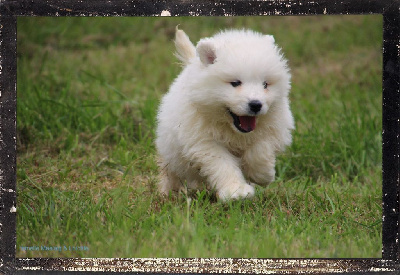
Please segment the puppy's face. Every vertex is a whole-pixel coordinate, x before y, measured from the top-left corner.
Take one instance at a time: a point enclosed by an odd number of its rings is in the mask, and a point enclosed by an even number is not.
[[[276,100],[287,96],[290,88],[290,75],[286,66],[286,62],[274,44],[273,38],[269,36],[254,35],[254,33],[243,33],[234,35],[222,33],[219,37],[201,40],[197,47],[197,52],[201,62],[198,68],[200,72],[197,83],[200,90],[196,97],[202,101],[203,105],[207,105],[212,109],[222,110],[230,115],[224,116],[235,131],[243,133],[253,132],[257,127],[258,117],[266,115]],[[223,35],[227,36],[224,41]]]

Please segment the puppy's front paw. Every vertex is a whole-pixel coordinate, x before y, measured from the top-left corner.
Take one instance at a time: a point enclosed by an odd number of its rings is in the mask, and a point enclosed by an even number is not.
[[[221,189],[217,192],[217,196],[220,200],[225,201],[232,199],[232,200],[239,199],[250,198],[254,196],[255,192],[255,191],[254,187],[248,184],[239,184],[241,185],[229,186]]]
[[[253,172],[248,174],[249,178],[257,184],[261,186],[267,186],[267,185],[275,180],[275,169],[272,169],[268,170],[266,169],[262,172]]]

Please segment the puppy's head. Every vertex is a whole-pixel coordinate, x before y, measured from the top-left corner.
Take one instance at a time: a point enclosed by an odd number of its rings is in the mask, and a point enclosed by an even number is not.
[[[232,126],[235,131],[246,133],[254,131],[257,127],[257,121],[259,117],[267,115],[268,111],[275,102],[288,96],[290,88],[290,75],[286,60],[283,57],[272,36],[261,34],[246,30],[233,30],[219,33],[213,37],[201,39],[198,43],[196,49],[197,59],[191,64],[190,73],[192,80],[192,98],[195,103],[201,105],[202,109],[217,110],[229,115],[224,116]]]

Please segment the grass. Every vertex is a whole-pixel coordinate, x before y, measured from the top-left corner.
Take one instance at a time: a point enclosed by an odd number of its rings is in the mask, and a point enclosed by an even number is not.
[[[162,18],[18,18],[18,43],[17,178],[18,200],[17,225],[17,257],[243,257],[247,258],[296,257],[381,257],[381,197],[381,132],[382,16],[357,16]],[[297,123],[292,145],[277,161],[277,180],[266,188],[257,188],[254,200],[219,203],[213,194],[203,191],[165,199],[156,193],[157,171],[154,135],[156,111],[160,99],[180,70],[173,55],[173,34],[177,24],[190,35],[194,42],[221,29],[247,27],[273,35],[288,59],[292,72],[291,106]],[[43,250],[41,246],[65,248],[61,251]],[[22,247],[38,247],[38,250],[27,250]]]

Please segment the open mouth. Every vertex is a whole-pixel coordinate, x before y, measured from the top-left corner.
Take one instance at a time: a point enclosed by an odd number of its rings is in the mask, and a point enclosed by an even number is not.
[[[254,130],[256,126],[256,117],[254,116],[239,116],[235,114],[228,109],[229,112],[233,119],[233,122],[235,126],[239,131],[244,133],[248,133]]]

